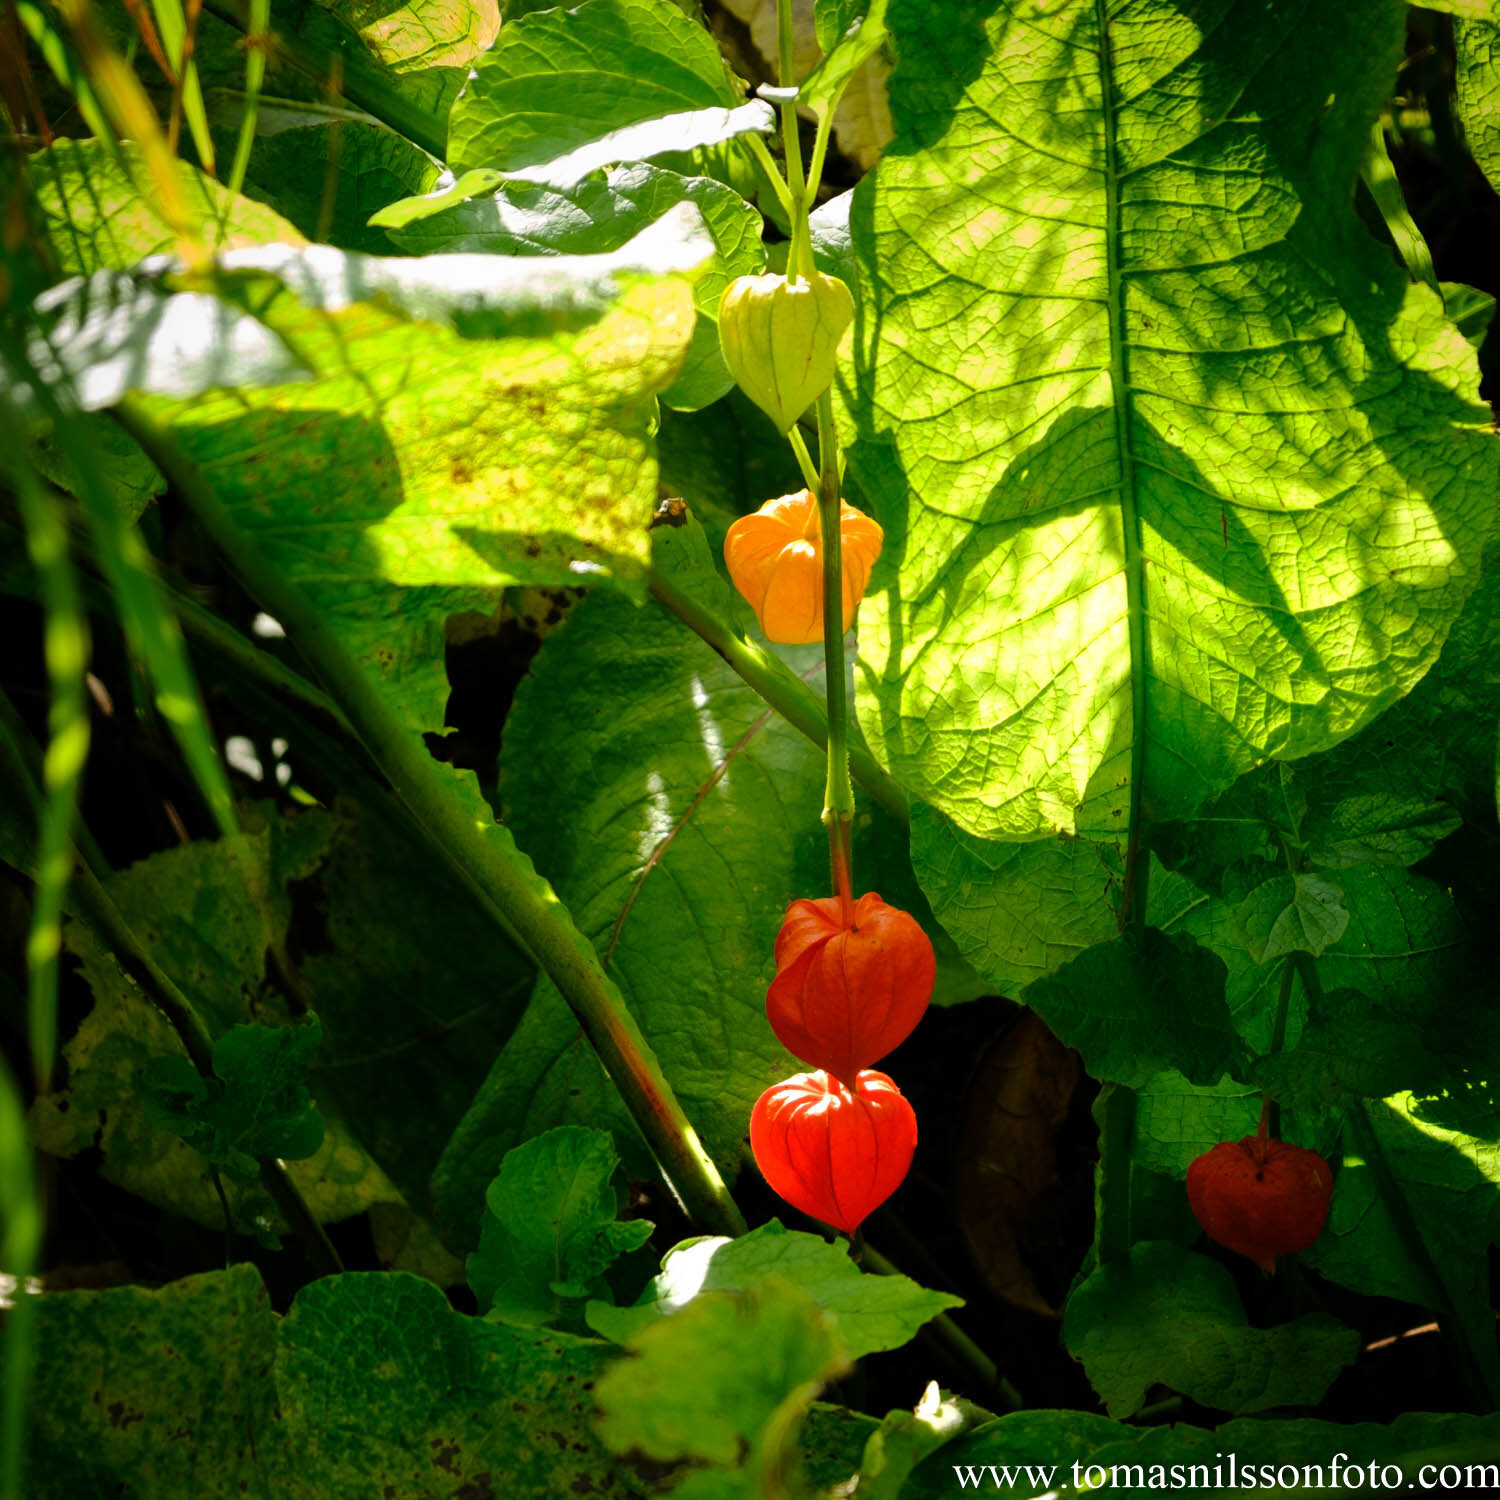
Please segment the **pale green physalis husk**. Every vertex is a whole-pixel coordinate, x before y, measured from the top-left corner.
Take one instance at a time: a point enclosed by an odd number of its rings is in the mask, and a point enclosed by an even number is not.
[[[843,281],[816,271],[791,281],[777,273],[739,277],[726,289],[719,308],[719,332],[725,363],[741,388],[785,433],[832,383],[838,346],[853,317],[853,300]]]

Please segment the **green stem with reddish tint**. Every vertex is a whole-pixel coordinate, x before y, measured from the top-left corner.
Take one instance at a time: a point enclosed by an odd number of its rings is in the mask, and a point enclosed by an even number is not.
[[[823,819],[828,829],[833,890],[840,899],[846,925],[853,922],[852,824],[855,806],[849,768],[848,733],[848,697],[844,658],[843,593],[840,517],[841,504],[838,453],[830,393],[824,391],[817,404],[820,469],[818,497],[823,571],[823,625],[826,691],[828,708],[827,775]]]
[[[243,531],[174,441],[139,405],[129,401],[115,414],[165,476],[240,577],[249,595],[280,623],[437,850],[480,898],[508,938],[512,936],[553,980],[691,1217],[715,1233],[743,1234],[745,1222],[619,992],[604,971],[595,949],[501,824],[480,825],[422,739],[397,718],[377,686],[331,630],[324,614],[268,560],[253,538]]]

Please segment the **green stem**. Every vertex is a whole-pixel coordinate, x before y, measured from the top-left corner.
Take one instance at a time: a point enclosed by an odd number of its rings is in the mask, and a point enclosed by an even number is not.
[[[794,424],[788,431],[787,437],[799,465],[805,485],[815,496],[818,492],[821,482],[819,469],[815,464],[798,427]]]
[[[220,221],[221,237],[226,231],[231,202],[242,190],[255,137],[259,98],[265,74],[270,30],[270,0],[250,0],[246,49],[246,74],[244,108]]]
[[[1101,1092],[1097,1106],[1100,1118],[1099,1159],[1096,1182],[1096,1213],[1095,1258],[1099,1266],[1128,1255],[1132,1241],[1131,1214],[1131,1154],[1136,1118],[1136,1096],[1133,1090],[1116,1084],[1106,1084]]]
[[[1290,1000],[1296,969],[1293,955],[1289,954],[1284,958],[1280,980],[1272,1035],[1269,1048],[1269,1056],[1283,1051],[1289,1016]],[[1271,1137],[1279,1139],[1281,1132],[1280,1105],[1266,1095],[1266,1107],[1264,1114],[1267,1129]]]
[[[767,182],[772,189],[782,210],[789,222],[793,215],[794,205],[781,173],[765,142],[758,134],[751,132],[735,138],[749,150],[755,164],[761,168]]]
[[[774,656],[740,637],[709,611],[662,576],[653,573],[650,586],[653,596],[707,643],[768,705],[821,750],[828,742],[826,709],[816,693]],[[848,749],[851,773],[873,800],[904,825],[909,820],[908,802],[899,784],[882,769],[864,746],[856,743]]]
[[[125,427],[157,465],[244,582],[249,594],[283,625],[294,644],[335,699],[371,755],[433,843],[554,981],[692,1217],[720,1233],[739,1234],[745,1227],[741,1215],[592,945],[576,928],[566,910],[500,825],[482,825],[454,791],[449,775],[429,754],[424,743],[393,714],[374,682],[348,654],[319,609],[280,574],[239,526],[165,432],[133,401],[116,413]]]
[[[829,830],[831,867],[834,891],[842,902],[845,924],[852,923],[853,887],[851,827],[855,808],[849,765],[849,714],[844,652],[843,583],[840,512],[841,506],[837,435],[834,425],[831,393],[824,391],[817,403],[820,469],[818,500],[822,552],[825,682],[828,710],[827,771],[823,819]]]
[[[39,1187],[19,1089],[4,1059],[0,1056],[0,1235],[0,1268],[13,1279],[13,1290],[0,1341],[0,1500],[23,1500],[22,1479],[36,1341],[35,1314],[39,1300],[31,1284],[42,1245],[43,1219]]]
[[[327,89],[337,79],[336,93],[439,160],[446,154],[446,125],[402,96],[377,64],[353,49],[345,53],[328,48],[299,33],[269,32],[264,43],[278,58]],[[241,0],[204,0],[204,8],[252,38],[257,29]]]
[[[806,198],[809,208],[815,202],[828,149],[835,104],[830,102],[819,114],[813,150],[807,173]]]
[[[803,168],[796,102],[782,102],[779,107],[786,164],[792,226],[791,242],[788,251],[787,274],[789,278],[812,273],[812,266],[807,218],[809,203]],[[778,82],[783,89],[790,89],[796,85],[791,0],[777,0],[778,26]]]

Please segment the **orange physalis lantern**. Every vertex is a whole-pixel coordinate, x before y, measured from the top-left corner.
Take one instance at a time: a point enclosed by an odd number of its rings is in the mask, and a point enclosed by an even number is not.
[[[754,610],[768,640],[784,644],[813,644],[823,640],[823,589],[821,540],[817,500],[809,489],[768,501],[760,510],[733,523],[725,538],[725,559],[732,581]],[[883,542],[883,530],[874,520],[847,503],[840,502],[843,630],[849,630]]]

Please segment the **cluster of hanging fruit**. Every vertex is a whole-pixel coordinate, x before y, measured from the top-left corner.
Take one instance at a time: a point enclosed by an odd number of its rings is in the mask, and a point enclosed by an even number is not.
[[[929,1004],[937,970],[932,946],[915,919],[869,892],[854,903],[844,879],[839,896],[791,903],[775,945],[776,974],[767,993],[767,1019],[786,1049],[813,1067],[765,1090],[752,1111],[749,1140],[767,1184],[794,1207],[851,1235],[906,1177],[918,1137],[913,1111],[892,1080],[872,1067],[908,1037]],[[721,300],[719,326],[723,355],[738,384],[784,434],[832,384],[839,342],[854,315],[851,295],[840,280],[812,270],[791,280],[781,275],[741,277]],[[1311,1247],[1326,1222],[1332,1188],[1331,1169],[1317,1153],[1270,1137],[1266,1108],[1257,1136],[1219,1143],[1188,1166],[1187,1191],[1193,1212],[1209,1238],[1272,1271],[1277,1257]],[[825,602],[820,507],[811,489],[775,498],[728,529],[724,557],[732,580],[772,642],[802,645],[823,640]],[[876,521],[839,499],[842,634],[850,628],[882,545],[884,535]]]
[[[795,1208],[850,1235],[907,1174],[918,1137],[914,1113],[892,1079],[872,1067],[909,1036],[928,1006],[937,973],[932,945],[916,920],[872,892],[852,900],[846,860],[837,896],[792,901],[775,944],[776,973],[767,993],[767,1017],[780,1042],[810,1068],[766,1089],[752,1110],[749,1141],[767,1184]],[[837,347],[853,316],[852,298],[840,280],[812,270],[791,280],[778,275],[739,278],[721,301],[719,327],[724,357],[737,382],[784,434],[827,389],[833,378]],[[819,503],[810,488],[768,501],[759,511],[736,522],[725,537],[725,559],[732,581],[753,608],[766,638],[780,644],[810,644],[824,640],[823,537]],[[884,538],[876,521],[839,500],[841,635],[850,628]]]
[[[767,1089],[753,1108],[750,1125],[751,1148],[767,1182],[784,1200],[813,1217],[851,1234],[904,1180],[917,1142],[915,1113],[892,1080],[872,1067],[908,1037],[926,1010],[936,978],[935,952],[914,917],[867,892],[846,912],[840,897],[792,902],[775,944],[776,973],[767,993],[767,1017],[780,1042],[815,1071],[799,1073]]]

